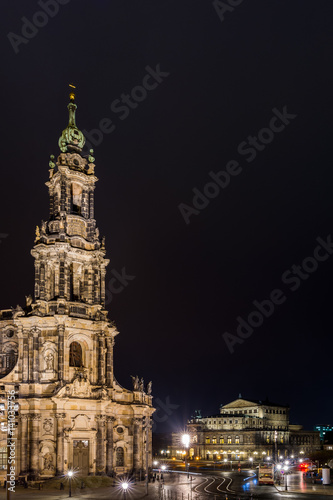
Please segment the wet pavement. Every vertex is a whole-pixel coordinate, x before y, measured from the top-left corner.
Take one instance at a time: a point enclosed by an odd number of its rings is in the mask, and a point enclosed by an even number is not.
[[[219,472],[191,474],[173,472],[164,474],[163,482],[156,481],[148,484],[148,497],[146,493],[146,488],[143,482],[130,485],[126,493],[118,486],[111,486],[91,489],[87,488],[81,489],[73,485],[71,499],[76,500],[114,500],[209,500],[259,500],[263,499],[276,500],[282,497],[288,497],[305,500],[326,499],[329,494],[333,497],[333,486],[314,485],[305,482],[301,473],[297,473],[288,475],[287,492],[284,484],[277,486],[259,486],[254,471],[230,472]],[[46,489],[41,490],[29,488],[17,487],[15,493],[11,493],[10,500],[47,500],[63,500],[69,498],[68,484],[64,490]],[[0,489],[0,500],[6,499],[6,490]]]

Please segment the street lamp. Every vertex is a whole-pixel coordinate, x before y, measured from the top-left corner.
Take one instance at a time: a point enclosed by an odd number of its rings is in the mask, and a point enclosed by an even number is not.
[[[285,474],[284,473],[285,481],[285,489],[287,492],[288,488],[288,481],[287,477],[288,479],[287,473],[289,469],[288,465],[287,464],[284,468]]]
[[[249,457],[249,461],[251,462],[251,469],[253,466],[253,457]]]
[[[69,497],[72,497],[72,492],[71,488],[72,478],[74,474],[75,473],[71,470],[69,470],[67,474],[69,481]]]
[[[122,482],[121,486],[123,491],[124,497],[125,500],[126,498],[126,494],[128,490],[129,486],[129,483],[125,481],[123,482]]]
[[[187,476],[189,479],[189,465],[187,462],[187,461],[189,457],[187,457],[188,453],[189,446],[190,444],[190,435],[188,434],[183,434],[182,437],[182,442],[185,447],[187,451],[187,452],[185,455],[185,464],[187,472]]]

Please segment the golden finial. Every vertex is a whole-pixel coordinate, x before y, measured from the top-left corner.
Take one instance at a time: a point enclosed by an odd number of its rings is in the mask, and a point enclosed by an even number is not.
[[[75,99],[75,95],[74,90],[70,90],[69,96],[71,101],[74,101]],[[69,84],[70,89],[76,89],[76,86],[72,84]]]

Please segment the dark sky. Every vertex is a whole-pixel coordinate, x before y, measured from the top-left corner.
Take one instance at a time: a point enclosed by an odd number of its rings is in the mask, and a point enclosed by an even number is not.
[[[24,296],[33,292],[34,267],[30,251],[33,245],[35,226],[48,217],[48,155],[58,153],[58,138],[67,124],[68,82],[77,85],[77,123],[81,130],[92,131],[106,118],[112,120],[114,132],[99,135],[94,154],[97,166],[96,215],[101,234],[106,236],[109,284],[113,270],[135,276],[121,293],[112,296],[108,308],[119,329],[115,351],[115,373],[121,385],[131,388],[130,374],[153,380],[153,392],[158,412],[157,431],[176,430],[198,408],[205,414],[218,413],[220,403],[226,404],[239,396],[290,404],[292,421],[310,427],[315,424],[332,423],[332,287],[333,257],[321,249],[319,266],[312,258],[319,237],[326,241],[333,232],[332,115],[332,27],[333,5],[331,0],[232,0],[225,14],[209,0],[75,0],[63,1],[54,17],[36,14],[42,10],[37,1],[1,1],[2,62],[1,212],[0,238],[1,276],[1,308],[24,304]],[[255,309],[253,302],[267,300],[274,289],[282,290],[284,301],[241,343],[236,343],[231,354],[224,337],[225,331],[235,336],[238,316],[246,320]],[[194,190],[212,190],[210,172],[220,173],[232,159],[238,163],[238,174],[203,208],[190,216],[187,225],[178,207],[182,203],[193,207]],[[147,74],[159,66],[162,81],[144,96],[139,87]],[[120,112],[116,100],[132,92],[139,100],[130,110]],[[304,265],[311,272],[292,282],[292,266]],[[254,153],[247,152],[249,136],[261,138]],[[293,116],[282,121],[271,118],[283,112]],[[23,17],[42,27],[27,29]]]

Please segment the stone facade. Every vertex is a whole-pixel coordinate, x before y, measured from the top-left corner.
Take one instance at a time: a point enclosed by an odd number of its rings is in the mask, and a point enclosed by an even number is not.
[[[104,239],[100,238],[94,215],[95,164],[92,150],[87,158],[82,151],[85,139],[75,123],[76,104],[72,93],[69,108],[69,123],[59,139],[60,154],[56,162],[51,155],[48,186],[50,201],[50,218],[36,229],[35,244],[31,253],[35,260],[35,297],[26,297],[26,307],[0,311],[0,394],[3,410],[7,391],[16,390],[16,428],[17,436],[15,474],[35,480],[62,474],[73,468],[84,474],[116,474],[146,469],[146,454],[148,450],[148,467],[151,467],[151,417],[154,411],[152,406],[151,383],[147,388],[135,378],[133,391],[125,389],[116,382],[113,370],[113,351],[118,328],[109,320],[105,305],[105,276],[107,263]],[[6,410],[1,421],[0,464],[4,469],[7,433]]]
[[[202,418],[199,412],[188,422],[187,427],[191,442],[189,452],[190,457],[194,458],[198,457],[205,460],[247,460],[251,457],[255,461],[259,461],[266,457],[276,459],[293,455],[307,457],[309,452],[320,449],[320,441],[319,432],[309,431],[304,431],[302,426],[290,425],[289,420],[289,408],[266,401],[247,401],[240,396],[237,400],[225,405],[221,406],[219,414]],[[180,457],[184,451],[180,434],[174,434],[171,455]]]

